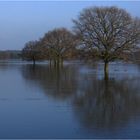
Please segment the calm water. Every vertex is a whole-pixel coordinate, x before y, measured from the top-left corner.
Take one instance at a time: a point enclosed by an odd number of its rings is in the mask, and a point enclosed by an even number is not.
[[[1,63],[0,64],[0,138],[73,138],[140,138],[140,66],[132,64],[120,63],[114,63],[110,64],[110,78],[108,81],[104,81],[102,67],[103,69],[103,64],[88,65],[78,62],[67,63],[62,67],[58,69],[51,67],[46,64],[39,64],[34,67],[30,64],[18,62]]]

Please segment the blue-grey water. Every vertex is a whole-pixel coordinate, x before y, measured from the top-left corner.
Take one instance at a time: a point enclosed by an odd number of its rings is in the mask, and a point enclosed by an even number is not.
[[[134,65],[136,64],[118,62],[110,64],[109,78],[108,82],[104,80],[103,69],[103,65],[102,63],[90,65],[79,62],[66,62],[63,67],[57,68],[51,67],[46,63],[39,63],[34,67],[32,64],[18,61],[12,61],[8,62],[0,62],[0,139],[19,138],[33,139],[50,138],[140,138],[140,65]]]

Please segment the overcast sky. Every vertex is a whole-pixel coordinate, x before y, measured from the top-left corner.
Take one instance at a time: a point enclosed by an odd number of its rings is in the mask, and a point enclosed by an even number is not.
[[[18,1],[6,1],[4,2],[0,1],[0,50],[12,50],[17,49],[19,50],[23,48],[25,43],[31,40],[35,40],[41,38],[47,31],[57,27],[65,27],[71,29],[73,25],[72,20],[76,18],[80,11],[84,8],[91,6],[111,6],[111,5],[126,9],[131,15],[140,17],[140,1],[115,1],[76,1],[68,1],[70,2],[62,1],[51,1],[53,2],[45,1],[40,2],[38,1],[34,1],[36,2],[30,1],[31,2],[27,1],[22,2]]]

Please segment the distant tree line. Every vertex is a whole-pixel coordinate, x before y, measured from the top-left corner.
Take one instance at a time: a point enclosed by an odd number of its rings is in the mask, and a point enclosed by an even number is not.
[[[63,64],[63,60],[70,59],[79,59],[102,60],[104,63],[104,70],[106,77],[108,74],[108,66],[109,62],[119,59],[124,60],[130,59],[130,54],[134,53],[136,49],[140,43],[140,19],[132,17],[128,12],[123,9],[120,9],[116,7],[91,7],[86,9],[81,12],[76,20],[73,20],[74,26],[74,30],[70,31],[65,28],[58,28],[47,32],[42,38],[37,41],[31,41],[25,44],[25,46],[22,51],[22,58],[28,60],[32,60],[35,65],[35,60],[48,60],[55,65]]]
[[[8,50],[4,51],[0,51],[0,60],[14,59],[20,59],[21,57],[21,51],[13,50]]]

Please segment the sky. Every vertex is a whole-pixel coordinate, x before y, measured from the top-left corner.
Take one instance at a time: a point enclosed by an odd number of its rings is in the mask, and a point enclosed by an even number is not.
[[[33,40],[37,40],[42,37],[47,32],[55,28],[63,27],[67,28],[71,30],[73,28],[73,24],[72,19],[76,19],[79,14],[82,10],[82,9],[93,6],[115,6],[126,9],[132,16],[135,16],[140,17],[140,1],[107,1],[103,0],[105,1],[0,1],[0,50],[21,50],[24,46],[26,42]]]

